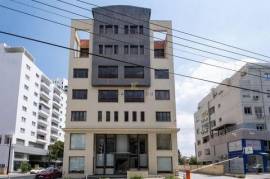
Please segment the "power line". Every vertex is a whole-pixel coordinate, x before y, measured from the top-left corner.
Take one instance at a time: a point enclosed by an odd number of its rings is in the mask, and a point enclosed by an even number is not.
[[[196,80],[201,81],[207,82],[220,85],[234,88],[259,93],[270,95],[270,93],[269,93],[262,91],[251,89],[234,85],[226,84],[227,83],[222,83],[206,79],[192,76],[182,74],[178,73],[170,72],[168,73],[171,74],[175,76],[179,76]],[[37,39],[12,33],[0,30],[0,33],[3,34],[19,38],[24,39],[31,41],[36,42],[43,44],[60,48],[77,52],[84,53],[86,53],[80,50],[64,46],[50,42]],[[131,65],[145,68],[153,70],[159,70],[159,69],[151,67],[152,66],[147,66],[131,62],[125,61],[118,59],[101,55],[88,52],[89,55],[99,57],[105,59]]]
[[[261,53],[256,52],[242,48],[232,45],[222,42],[210,39],[211,38],[208,38],[197,35],[187,32],[168,27],[152,22],[150,22],[150,24],[171,30],[177,32],[200,39],[216,43],[217,44],[218,44],[232,48],[246,52],[256,55],[262,56],[263,57],[270,58],[270,56],[265,55]],[[76,0],[78,1],[85,4],[91,5],[96,7],[105,9],[114,13],[128,17],[134,19],[138,21],[141,21],[148,22],[148,21],[131,16],[127,14],[123,14],[123,13],[112,10],[105,7],[100,6],[96,4],[88,2],[81,0]]]
[[[180,46],[194,50],[206,53],[213,55],[219,56],[225,58],[236,61],[240,61],[245,63],[252,64],[258,66],[265,67],[259,64],[254,63],[243,60],[237,58],[231,57],[217,53],[212,52],[193,47],[179,43],[176,43]],[[111,25],[107,22],[106,22],[96,19],[91,18],[87,16],[79,14],[75,12],[71,11],[61,8],[48,4],[41,2],[37,0],[32,0],[32,1],[43,5],[49,7],[66,12],[70,13],[71,14],[79,16],[85,18],[94,20],[105,24],[108,24]],[[69,4],[75,7],[77,7],[91,12],[91,11],[85,8],[72,4],[66,2],[64,3]],[[155,38],[156,37],[150,36],[152,35],[140,34],[143,36]],[[178,49],[170,47],[167,47],[173,49],[178,50]],[[158,38],[155,39],[163,40],[164,39]],[[123,29],[125,28],[121,27],[119,28]],[[257,60],[259,60],[258,58]],[[269,62],[268,60],[267,62]]]
[[[243,56],[244,57],[256,59],[265,62],[270,62],[270,61],[269,61],[262,59],[251,56],[229,50],[228,50],[214,46],[203,43],[196,41],[181,37],[173,35],[168,33],[167,35],[183,40],[189,42],[204,46],[214,49],[222,51],[229,53],[231,53],[235,55]],[[117,18],[113,16],[110,16],[106,14],[99,12],[93,11],[96,13],[109,18],[118,20],[119,21],[130,24],[134,25],[138,25],[134,23],[126,20],[120,19],[122,18]],[[76,5],[72,3],[61,0],[55,0],[78,8],[80,8],[87,11],[92,12],[93,12],[92,10]],[[180,44],[179,43],[168,40],[167,41],[169,42],[176,45],[178,45]],[[143,28],[154,31],[154,30],[148,27],[143,26]],[[160,40],[162,39],[157,37],[152,36],[152,37]],[[31,0],[36,2],[38,0]],[[182,46],[182,44],[180,45],[181,46]],[[151,35],[150,36],[151,38]]]
[[[87,31],[84,29],[79,29],[79,28],[64,24],[57,21],[52,20],[38,16],[25,12],[15,9],[0,5],[0,7],[3,7],[13,11],[27,15],[43,20],[70,28],[77,30],[80,30],[85,31],[91,34],[96,35],[109,39],[119,41],[125,43],[130,43],[128,42],[117,39],[112,38],[108,36],[105,36],[88,31]],[[232,71],[243,74],[243,73],[251,75],[257,77],[262,78],[266,78],[264,77],[256,74],[245,72],[241,72],[243,71],[236,70],[218,65],[211,64],[206,62],[203,62],[196,60],[184,57],[174,55],[167,53],[168,54],[177,58],[178,59],[180,59],[193,62],[202,64],[210,66],[227,70]],[[60,16],[66,18],[70,20],[70,18],[66,16],[53,12],[46,10],[45,10],[42,8],[38,8],[38,9],[43,11],[49,13]],[[14,0],[10,0],[12,1],[19,4],[29,7],[34,8],[36,8],[37,7],[33,6]],[[144,47],[144,48],[149,50],[154,51],[154,50],[150,48]],[[80,21],[83,23],[90,25],[89,23],[79,20]]]

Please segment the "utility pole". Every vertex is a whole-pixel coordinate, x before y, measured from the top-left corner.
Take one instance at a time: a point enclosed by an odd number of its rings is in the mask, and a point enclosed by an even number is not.
[[[7,172],[7,176],[9,174],[10,162],[11,146],[12,142],[12,137],[10,137],[9,140],[9,150],[8,159]]]

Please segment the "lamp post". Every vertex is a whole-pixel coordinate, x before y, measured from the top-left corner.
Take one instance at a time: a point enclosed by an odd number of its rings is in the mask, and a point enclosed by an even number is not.
[[[9,149],[8,158],[7,171],[7,176],[9,174],[10,162],[11,148],[12,141],[12,137],[10,135],[9,140]]]

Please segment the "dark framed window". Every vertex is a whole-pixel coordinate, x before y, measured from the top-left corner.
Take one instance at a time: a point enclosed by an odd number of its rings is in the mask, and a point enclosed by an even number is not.
[[[130,26],[126,25],[124,27],[124,33],[127,34],[129,33],[129,27]]]
[[[111,45],[105,45],[105,55],[112,55],[113,53],[113,46]]]
[[[99,45],[99,54],[103,54],[103,45]]]
[[[118,111],[114,111],[114,121],[117,122],[118,122]]]
[[[72,92],[72,99],[87,99],[87,89],[73,89]]]
[[[98,111],[98,122],[102,122],[102,111]]]
[[[158,100],[170,100],[170,91],[168,90],[155,90],[155,99]]]
[[[140,25],[139,28],[139,34],[143,34],[143,29],[144,29],[143,25]]]
[[[114,45],[114,54],[118,54],[119,49],[118,46],[119,45]]]
[[[144,45],[140,45],[140,55],[144,55]]]
[[[132,113],[132,119],[135,123],[137,120],[137,113],[138,112],[134,111]]]
[[[158,79],[169,79],[169,70],[167,69],[155,69],[155,78]]]
[[[98,77],[101,78],[118,78],[118,66],[98,66]]]
[[[127,78],[144,78],[144,67],[136,66],[125,66],[124,69],[124,77]]]
[[[99,90],[98,93],[98,101],[101,102],[118,102],[118,90]]]
[[[100,25],[99,28],[99,34],[103,34],[104,32],[104,25]]]
[[[113,32],[113,26],[111,25],[106,25],[105,28],[105,33],[108,34],[112,34]]]
[[[144,122],[145,120],[145,112],[143,111],[142,110],[140,114],[141,122]]]
[[[154,49],[154,58],[165,58],[165,49]]]
[[[73,78],[88,78],[88,69],[82,69],[84,68],[79,69],[75,68],[73,70]]]
[[[138,26],[136,25],[130,25],[130,34],[138,34]]]
[[[138,55],[138,51],[139,53],[138,49],[138,45],[130,45],[130,54],[133,55]]]
[[[85,163],[85,158],[82,156],[71,156],[73,157],[69,157],[69,173],[84,173]]]
[[[80,51],[80,57],[88,57],[89,55],[89,48],[81,48]]]
[[[87,113],[86,111],[71,111],[71,121],[86,121],[86,117]]]
[[[124,93],[125,102],[144,102],[144,90],[125,90]]]
[[[110,120],[110,111],[106,111],[106,122],[109,122]]]
[[[170,122],[171,121],[171,117],[170,112],[156,112],[156,121],[161,122]]]
[[[129,120],[129,113],[130,112],[126,111],[124,113],[124,118],[125,122],[128,122]]]
[[[124,54],[127,55],[129,54],[129,46],[128,45],[124,45]]]
[[[171,134],[157,134],[157,150],[171,150],[172,148],[171,138]]]
[[[118,25],[114,25],[114,34],[118,34]]]
[[[252,115],[252,108],[250,107],[244,107],[244,113],[247,115]]]

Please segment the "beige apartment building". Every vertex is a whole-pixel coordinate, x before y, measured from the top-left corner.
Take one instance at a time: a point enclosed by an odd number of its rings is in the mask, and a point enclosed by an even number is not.
[[[69,68],[69,82],[67,116],[65,132],[65,144],[63,172],[65,176],[79,177],[89,175],[126,175],[128,170],[148,171],[150,175],[156,175],[160,173],[174,173],[177,167],[177,137],[175,95],[174,76],[169,73],[174,71],[173,60],[167,53],[172,54],[172,44],[166,41],[172,41],[171,32],[172,25],[170,21],[150,20],[151,13],[150,9],[131,6],[122,6],[107,6],[108,11],[103,8],[93,8],[93,20],[73,20],[71,25],[79,29],[83,29],[92,33],[86,37],[78,30],[71,30],[70,47],[79,49],[80,53],[70,51]],[[130,63],[124,63],[90,55],[88,52],[125,61]],[[162,40],[156,41],[153,37],[156,32],[163,32],[168,35]],[[123,13],[143,21],[139,21],[123,15]],[[141,66],[151,66],[157,70],[151,70]],[[150,22],[161,25],[154,25]],[[112,12],[122,12],[118,14]]]
[[[196,143],[196,154],[199,162],[207,164],[234,158],[239,157],[223,164],[226,166],[227,172],[236,173],[244,173],[256,171],[256,166],[261,166],[263,172],[270,172],[270,159],[269,155],[270,149],[270,117],[270,96],[268,93],[270,93],[270,68],[269,64],[247,64],[240,69],[241,73],[236,73],[231,77],[223,81],[223,83],[253,90],[256,90],[252,91],[241,89],[237,89],[220,85],[212,89],[210,93],[201,100],[198,105],[198,108],[194,116]],[[243,151],[248,147],[252,147],[253,152],[248,154]],[[266,94],[261,93],[255,91],[260,91],[265,92]]]

